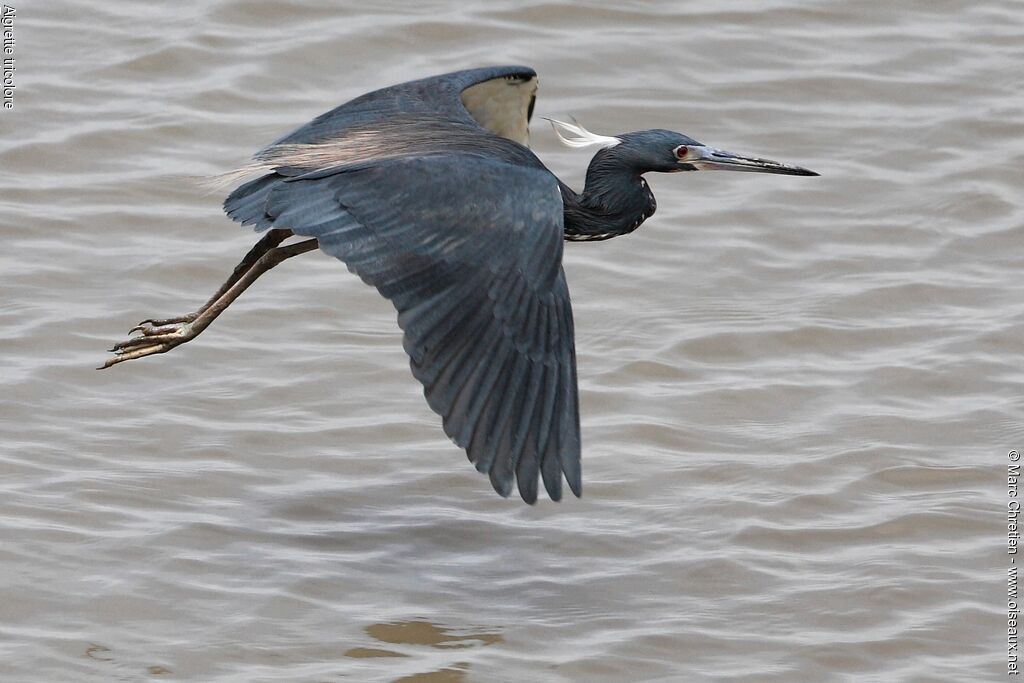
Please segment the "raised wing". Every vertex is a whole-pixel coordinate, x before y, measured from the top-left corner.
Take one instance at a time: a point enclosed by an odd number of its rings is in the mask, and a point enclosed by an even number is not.
[[[396,85],[363,95],[320,116],[261,150],[250,164],[221,177],[223,184],[233,184],[258,175],[232,192],[223,206],[230,217],[245,224],[254,224],[259,231],[270,227],[262,212],[269,194],[278,181],[318,170],[390,159],[456,152],[476,153],[493,146],[494,135],[499,136],[504,155],[518,158],[518,162],[543,167],[528,149],[528,127],[538,82],[534,70],[520,66],[502,66],[461,71]]]
[[[487,472],[496,491],[507,497],[516,479],[521,497],[530,504],[536,500],[538,472],[552,500],[560,500],[562,475],[578,497],[581,490],[579,421],[572,312],[561,260],[563,241],[563,210],[557,180],[546,171],[477,155],[450,154],[385,160],[373,164],[320,171],[274,183],[263,205],[248,207],[263,223],[319,239],[320,249],[340,259],[395,305],[414,376],[422,383],[429,406],[443,417],[444,431],[463,449],[480,472]]]
[[[394,85],[363,95],[319,116],[271,145],[317,143],[343,136],[347,131],[356,130],[401,116],[412,116],[478,125],[491,132],[528,146],[527,125],[532,114],[537,86],[537,75],[533,69],[523,66],[495,66],[459,71]]]

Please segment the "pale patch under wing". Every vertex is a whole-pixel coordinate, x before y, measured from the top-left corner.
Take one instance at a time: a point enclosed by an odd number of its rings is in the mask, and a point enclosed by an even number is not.
[[[466,88],[461,92],[461,100],[469,114],[484,128],[500,136],[529,147],[529,117],[531,105],[537,90],[537,77],[524,80],[513,78],[501,77],[488,80]]]

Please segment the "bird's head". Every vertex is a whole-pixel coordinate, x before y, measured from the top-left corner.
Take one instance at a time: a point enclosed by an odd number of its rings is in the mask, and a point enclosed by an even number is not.
[[[627,133],[614,136],[604,136],[591,133],[575,122],[569,123],[549,119],[561,141],[572,148],[599,144],[602,148],[595,154],[594,162],[606,161],[627,167],[639,174],[650,172],[673,172],[703,170],[724,170],[792,175],[817,176],[816,172],[803,168],[765,159],[743,156],[707,146],[683,134],[663,129],[656,129]]]

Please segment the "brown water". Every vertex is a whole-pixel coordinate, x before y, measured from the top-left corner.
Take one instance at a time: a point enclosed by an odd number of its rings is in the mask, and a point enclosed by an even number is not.
[[[1024,3],[928,1],[553,4],[504,2],[336,3],[222,0],[182,3],[18,1],[15,110],[0,112],[0,678],[5,681],[877,681],[986,681],[1005,675],[1005,466],[1008,449],[1022,446],[1024,78]],[[601,134],[659,126],[679,130],[705,143],[814,168],[821,179],[715,173],[649,176],[660,210],[637,234],[602,244],[568,245],[566,263],[576,313],[584,447],[584,499],[532,506],[498,497],[442,434],[409,372],[391,307],[332,258],[307,254],[268,274],[197,341],[163,356],[96,372],[107,347],[143,317],[188,311],[211,294],[255,238],[220,215],[220,196],[207,194],[191,179],[232,169],[265,143],[351,96],[409,78],[492,63],[527,63],[542,74],[538,115],[571,114]],[[533,148],[559,175],[578,187],[590,155],[562,148],[538,119]]]

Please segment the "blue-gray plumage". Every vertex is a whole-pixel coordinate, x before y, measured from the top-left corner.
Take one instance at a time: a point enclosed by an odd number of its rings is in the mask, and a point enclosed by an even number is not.
[[[528,124],[535,103],[536,73],[527,67],[510,66],[468,70],[401,84],[366,94],[320,116],[259,152],[253,163],[226,177],[230,180],[258,176],[238,186],[224,202],[228,216],[265,234],[217,293],[195,313],[161,320],[147,320],[132,330],[140,334],[116,345],[105,366],[167,351],[198,336],[251,282],[282,260],[317,248],[341,261],[395,305],[414,376],[422,383],[429,406],[443,418],[444,429],[503,497],[517,484],[522,499],[534,503],[540,478],[553,501],[561,498],[563,476],[576,497],[581,495],[580,434],[573,325],[569,295],[561,263],[563,242],[601,240],[631,232],[656,211],[655,199],[642,176],[645,172],[724,169],[816,176],[806,169],[721,152],[671,130],[651,130],[612,136],[594,135],[577,124],[552,121],[561,139],[571,146],[601,145],[589,166],[583,193],[579,195],[549,172],[528,147]],[[292,235],[307,239],[282,245]]]

